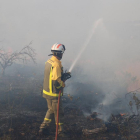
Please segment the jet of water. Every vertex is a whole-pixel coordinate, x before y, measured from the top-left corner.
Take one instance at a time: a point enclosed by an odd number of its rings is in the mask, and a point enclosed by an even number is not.
[[[89,35],[84,44],[81,50],[72,64],[69,70],[70,73],[73,69],[78,60],[81,56],[84,51],[87,47],[92,37],[95,32],[95,30],[98,26],[99,24],[103,22],[103,19],[101,18],[97,20],[93,25],[93,27],[90,33],[89,34]]]

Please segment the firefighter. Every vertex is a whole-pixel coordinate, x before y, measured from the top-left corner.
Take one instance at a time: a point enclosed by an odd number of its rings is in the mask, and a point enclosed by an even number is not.
[[[61,80],[61,77],[63,73],[63,68],[61,64],[61,60],[64,52],[65,50],[65,46],[62,44],[57,43],[53,45],[51,49],[52,54],[50,55],[53,55],[45,64],[44,78],[43,89],[43,96],[47,101],[48,109],[43,122],[42,123],[40,127],[39,133],[42,134],[45,128],[48,128],[52,120],[52,115],[54,114],[55,121],[57,124],[57,113],[58,97],[60,89],[62,91],[61,96],[63,95],[63,88],[65,87],[65,83]],[[64,134],[63,127],[63,119],[64,113],[63,113],[61,97],[60,98],[59,116],[59,120],[58,135]]]

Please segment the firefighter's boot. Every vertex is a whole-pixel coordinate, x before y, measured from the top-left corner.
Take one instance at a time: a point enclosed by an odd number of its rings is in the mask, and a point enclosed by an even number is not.
[[[43,134],[44,130],[45,128],[46,130],[49,126],[49,125],[48,121],[44,120],[40,126],[39,134]],[[47,129],[47,131],[48,131],[48,130]]]
[[[59,125],[58,130],[58,136],[61,137],[67,137],[66,133],[64,132],[63,125]]]

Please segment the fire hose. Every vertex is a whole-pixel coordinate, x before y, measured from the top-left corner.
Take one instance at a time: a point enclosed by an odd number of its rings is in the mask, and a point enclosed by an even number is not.
[[[55,140],[57,140],[58,133],[59,119],[59,107],[60,101],[61,91],[60,89],[58,99],[57,112],[57,118],[56,127],[56,131]],[[62,74],[61,80],[64,82],[68,79],[72,77],[71,76],[70,72],[68,72],[64,71],[66,72]]]

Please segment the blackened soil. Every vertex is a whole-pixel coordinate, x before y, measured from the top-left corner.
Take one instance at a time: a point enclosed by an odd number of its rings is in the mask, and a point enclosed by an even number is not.
[[[45,99],[40,95],[38,87],[39,83],[35,82],[28,86],[24,83],[18,86],[14,88],[14,85],[12,88],[2,87],[0,89],[0,140],[55,140],[55,125],[54,120],[49,129],[45,131],[44,135],[39,135],[38,131],[41,124],[43,120],[47,110],[47,104]],[[77,100],[66,95],[63,97],[64,115],[65,113],[64,122],[64,127],[66,134],[66,138],[58,137],[58,140],[129,140],[135,140],[140,138],[139,133],[128,133],[128,128],[128,124],[124,125],[112,124],[107,123],[108,130],[105,132],[95,134],[91,135],[84,135],[82,131],[84,129],[89,129],[91,130],[97,128],[101,128],[105,123],[100,119],[96,118],[96,115],[91,114],[91,116],[85,117],[82,110],[82,104],[80,107],[76,104]],[[88,106],[83,106],[84,110],[86,108],[90,110]],[[5,84],[9,85],[9,81],[6,81]],[[139,132],[137,125],[137,131]],[[23,84],[25,85],[23,89]],[[121,128],[122,125],[124,128]]]

